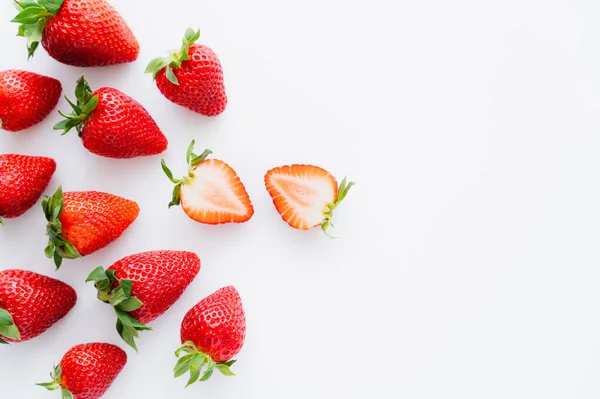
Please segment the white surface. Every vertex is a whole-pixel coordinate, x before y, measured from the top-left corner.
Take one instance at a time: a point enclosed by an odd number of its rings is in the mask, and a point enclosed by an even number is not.
[[[180,209],[166,210],[172,186],[159,167],[160,157],[122,161],[103,159],[86,152],[73,132],[64,137],[51,130],[56,114],[26,133],[0,135],[1,151],[51,155],[59,162],[49,193],[61,182],[66,190],[102,189],[139,201],[142,210],[138,220],[118,242],[88,258],[67,262],[57,274],[42,253],[46,241],[42,213],[37,208],[0,229],[0,267],[25,267],[63,279],[78,288],[79,304],[65,319],[41,337],[24,344],[1,348],[2,397],[35,398],[58,397],[32,384],[46,380],[51,367],[72,344],[97,340],[119,343],[110,309],[96,300],[92,286],[83,283],[86,274],[99,264],[107,266],[124,255],[151,249],[180,248],[197,251],[202,260],[202,271],[180,301],[139,340],[140,354],[128,349],[129,363],[105,397],[174,398],[453,398],[599,398],[600,394],[600,319],[598,315],[600,192],[598,188],[600,107],[599,3],[595,1],[539,0],[436,0],[389,2],[321,1],[179,1],[168,7],[148,6],[149,2],[114,0],[143,45],[138,62],[120,67],[84,70],[57,64],[41,50],[27,63],[23,40],[16,37],[10,1],[0,3],[1,68],[25,68],[60,78],[68,95],[83,72],[94,89],[109,84],[134,96],[150,111],[171,141],[165,157],[176,174],[184,173],[184,151],[192,138],[237,169],[254,202],[256,214],[246,225],[213,227],[193,223]],[[217,375],[208,382],[184,389],[185,380],[171,378],[180,322],[186,310],[203,297],[230,283],[241,292],[248,318],[248,335],[231,380]],[[186,26],[200,26],[202,42],[214,47],[224,66],[229,105],[223,116],[208,120],[165,101],[143,71],[148,60],[178,46]],[[314,163],[359,182],[336,213],[338,241],[327,240],[319,231],[297,233],[279,219],[263,186],[263,173],[271,167],[294,162]]]

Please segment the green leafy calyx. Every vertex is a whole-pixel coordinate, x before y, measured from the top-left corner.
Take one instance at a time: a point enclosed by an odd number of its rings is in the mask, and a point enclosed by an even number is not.
[[[44,27],[48,21],[56,15],[62,6],[64,0],[24,0],[15,2],[14,4],[18,11],[17,16],[10,21],[19,24],[17,35],[26,38],[28,53],[28,60],[32,57],[42,39]]]
[[[212,375],[214,370],[216,369],[226,376],[232,376],[236,375],[229,369],[237,360],[231,360],[224,362],[214,362],[210,356],[198,350],[193,342],[187,341],[174,353],[178,360],[173,370],[176,379],[189,371],[190,376],[185,388],[197,381],[207,381]]]
[[[72,102],[69,98],[65,97],[73,109],[72,113],[65,114],[59,111],[59,114],[66,119],[58,123],[52,128],[55,130],[63,130],[63,135],[75,127],[80,137],[82,133],[81,131],[85,123],[90,117],[91,112],[95,109],[98,103],[99,99],[98,95],[94,95],[88,83],[82,75],[78,82],[75,90],[76,104]]]
[[[38,383],[35,385],[41,386],[51,391],[54,390],[60,389],[62,394],[62,399],[74,399],[73,394],[67,389],[62,386],[62,381],[61,379],[62,369],[59,363],[53,370],[50,374],[52,381],[45,383]]]
[[[118,280],[116,274],[116,270],[105,270],[101,265],[90,273],[85,282],[93,281],[98,293],[97,297],[102,301],[112,305],[117,316],[117,320],[116,327],[119,334],[125,342],[137,351],[137,347],[134,339],[139,337],[138,331],[149,330],[153,329],[141,323],[131,316],[129,313],[140,308],[143,304],[138,298],[131,296],[131,292],[133,284],[132,280],[124,279]]]
[[[151,73],[154,80],[161,70],[166,67],[165,73],[168,80],[175,85],[180,85],[172,69],[180,68],[183,61],[190,60],[189,53],[189,48],[200,38],[200,30],[195,31],[191,28],[188,28],[185,33],[182,43],[181,49],[167,57],[159,57],[151,60],[144,73]]]
[[[0,344],[8,344],[8,342],[1,338],[3,337],[15,340],[20,340],[20,333],[12,318],[11,314],[7,310],[0,308]]]
[[[329,235],[327,231],[328,227],[334,227],[331,221],[333,216],[333,211],[343,200],[347,195],[351,187],[357,183],[353,182],[348,182],[345,177],[340,184],[338,190],[338,194],[336,200],[332,203],[326,204],[326,209],[324,213],[325,218],[321,225],[321,228],[325,234]]]
[[[62,213],[64,205],[62,187],[59,187],[52,197],[45,196],[40,203],[42,207],[48,223],[46,229],[46,234],[49,238],[48,244],[44,251],[46,256],[53,259],[57,270],[60,268],[63,258],[70,259],[75,259],[81,257],[77,249],[68,241],[61,236],[62,232],[62,225],[60,221],[60,217]]]
[[[180,179],[175,179],[171,171],[167,166],[164,159],[161,160],[161,165],[164,172],[167,176],[175,185],[172,195],[172,198],[169,207],[176,205],[180,205],[180,198],[181,186],[190,182],[194,177],[194,171],[197,166],[204,161],[212,152],[210,149],[205,149],[202,154],[198,155],[193,152],[195,143],[193,139],[186,152],[186,161],[188,165],[188,175]]]

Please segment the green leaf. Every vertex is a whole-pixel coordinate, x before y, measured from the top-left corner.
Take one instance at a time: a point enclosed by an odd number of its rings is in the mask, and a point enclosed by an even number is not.
[[[194,354],[190,354],[181,358],[176,364],[173,371],[174,371],[174,377],[177,378],[189,371],[190,369],[191,362],[194,356]]]
[[[195,371],[191,372],[190,373],[190,377],[185,387],[187,388],[189,386],[197,381],[200,375],[201,371],[201,369],[196,369]]]
[[[216,367],[221,373],[222,374],[226,376],[235,376],[235,375],[230,369],[228,366],[222,363],[218,363],[217,362]]]
[[[230,360],[228,361],[219,363],[219,364],[223,364],[227,366],[227,367],[231,367],[234,363],[236,363],[237,360]]]
[[[0,337],[0,344],[10,344],[8,342],[4,340]]]
[[[38,5],[31,5],[19,13],[10,21],[17,23],[26,25],[33,24],[37,23],[38,19],[42,19],[49,15],[50,15],[46,9]]]
[[[54,253],[55,249],[54,243],[50,241],[46,247],[44,251],[45,252],[45,256],[51,259]]]
[[[65,130],[67,126],[67,124],[71,121],[67,119],[64,119],[53,126],[53,130]]]
[[[180,183],[180,180],[174,179],[173,175],[169,168],[168,168],[164,159],[162,159],[161,162],[161,166],[165,174],[166,174],[170,181],[176,184]]]
[[[108,277],[103,267],[99,266],[93,270],[87,277],[85,281],[85,282],[89,282],[92,281],[97,282],[105,280],[108,280]]]
[[[182,351],[188,353],[192,352],[197,351],[197,350],[193,342],[191,341],[187,341],[183,343],[181,347],[176,350],[175,355],[177,357],[179,357]]]
[[[191,161],[195,144],[195,140],[192,140],[189,146],[188,147],[186,154],[186,163],[189,165]]]
[[[53,390],[60,389],[60,385],[58,382],[54,381],[50,382],[44,383],[37,383],[34,385],[40,386],[52,391]]]
[[[152,330],[152,328],[141,323],[132,317],[127,313],[123,311],[116,308],[115,307],[115,312],[116,312],[119,319],[123,324],[124,326],[128,326],[135,327],[136,330]]]
[[[166,76],[168,80],[172,83],[176,85],[179,85],[179,83],[176,76],[175,75],[171,66],[167,66],[166,69]]]
[[[168,205],[169,208],[173,206],[176,206],[180,204],[180,198],[181,184],[176,184],[178,185],[175,185],[172,195],[172,199],[170,203]]]
[[[74,399],[73,395],[72,394],[69,390],[63,388],[62,390],[61,388],[62,399]]]
[[[128,297],[124,291],[122,286],[120,286],[116,288],[110,293],[110,302],[113,306],[117,306],[125,300],[129,298]]]
[[[45,19],[41,19],[36,22],[28,25],[24,25],[23,32],[24,36],[27,40],[27,46],[30,47],[32,46],[34,42],[40,42],[42,39],[42,35],[43,29],[45,25]]]
[[[16,325],[13,324],[9,326],[0,326],[0,335],[4,336],[4,337],[16,340],[20,340],[20,333]]]
[[[131,296],[131,292],[133,283],[132,280],[126,279],[121,279],[120,282],[120,287],[124,292],[126,298],[128,298]]]
[[[138,298],[134,297],[130,297],[119,304],[118,307],[121,310],[125,312],[131,312],[140,308],[143,304]]]
[[[197,354],[193,354],[192,359],[190,365],[190,371],[193,372],[198,369],[201,369],[203,365],[207,362],[207,357],[205,354],[201,353],[195,353]]]
[[[62,6],[64,0],[40,0],[39,2],[47,9],[49,13],[53,15],[57,15],[58,12]]]
[[[200,380],[201,381],[205,381],[209,379],[212,375],[214,368],[215,365],[213,361],[209,357],[208,361],[208,365],[207,369],[204,374]]]
[[[10,326],[14,324],[13,318],[7,310],[0,308],[0,326],[4,326],[5,327]]]
[[[91,99],[93,93],[88,83],[85,78],[83,74],[78,80],[75,90],[75,94],[78,104],[81,105],[88,103]]]
[[[54,255],[53,256],[53,260],[55,264],[57,270],[61,267],[62,261],[62,257],[55,251]]]
[[[99,99],[98,95],[94,96],[86,103],[82,109],[82,114],[88,114],[95,109],[98,103]]]
[[[212,152],[211,150],[207,149],[205,149],[201,155],[197,156],[191,160],[191,166],[196,166],[205,160]]]
[[[134,339],[139,336],[137,332],[134,327],[123,325],[120,319],[118,319],[117,324],[117,330],[122,339],[130,346],[135,350],[138,351],[138,349]]]

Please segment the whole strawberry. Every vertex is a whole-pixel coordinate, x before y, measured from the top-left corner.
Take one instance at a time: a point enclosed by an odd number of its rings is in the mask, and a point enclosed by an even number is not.
[[[62,84],[54,78],[22,70],[9,69],[0,72],[0,128],[13,132],[24,130],[37,124],[44,120],[57,105],[62,91]]]
[[[54,126],[54,130],[63,130],[63,135],[73,128],[77,130],[85,148],[91,152],[98,155],[111,158],[130,158],[155,155],[167,150],[168,142],[156,123],[143,106],[131,97],[116,89],[108,87],[104,87],[93,92],[83,76],[78,81],[75,92],[77,100],[76,105],[68,100],[73,108],[74,113],[66,114],[59,112],[65,119]]]
[[[93,342],[74,346],[66,352],[51,374],[52,382],[36,384],[51,390],[61,389],[63,399],[97,399],[103,396],[127,363],[127,356],[125,352],[114,344]]]
[[[48,185],[56,169],[56,163],[52,158],[37,156],[32,156],[16,154],[2,154],[0,157],[0,224],[2,224],[2,217],[7,218],[14,218],[20,216],[28,210],[37,202]]]
[[[32,57],[40,42],[50,56],[63,64],[81,67],[97,67],[132,62],[136,60],[139,54],[140,46],[128,25],[116,10],[106,0],[14,0],[20,13],[11,21],[19,24],[18,35],[27,38],[28,59]]]
[[[200,271],[201,266],[199,257],[195,253],[184,251],[159,250],[139,253],[125,257],[116,262],[105,271],[101,266],[95,269],[85,281],[93,281],[98,291],[98,299],[113,306],[117,316],[117,330],[122,339],[137,351],[134,338],[138,337],[138,331],[151,330],[146,324],[156,319],[168,310],[181,296]]]
[[[232,286],[225,286],[203,299],[187,312],[182,322],[180,331],[182,346],[175,353],[178,358],[182,352],[187,353],[179,359],[174,369],[174,374],[176,378],[190,371],[190,377],[187,386],[199,380],[204,381],[209,379],[216,367],[223,375],[234,376],[229,367],[237,360],[230,360],[239,353],[244,343],[246,331],[246,321],[241,299],[236,289]],[[205,371],[201,373],[205,366]]]
[[[17,269],[0,270],[0,343],[15,342],[25,342],[42,334],[66,315],[76,305],[77,297],[75,290],[64,282],[30,271]]]
[[[180,51],[168,57],[162,57],[152,60],[148,65],[145,72],[152,74],[159,90],[168,100],[205,116],[216,116],[225,110],[227,103],[227,98],[224,85],[223,70],[219,59],[212,49],[204,45],[194,43],[200,38],[200,32],[188,29],[185,33],[182,47]]]
[[[176,180],[163,159],[161,165],[168,178],[175,184],[169,208],[174,205],[181,205],[186,215],[197,222],[207,224],[244,223],[251,219],[254,214],[254,209],[249,196],[243,184],[231,166],[219,159],[206,159],[213,151],[205,150],[200,156],[193,153],[195,141],[193,140],[187,150],[186,161],[188,165],[188,176]]]
[[[139,214],[139,205],[135,202],[112,194],[95,191],[67,192],[63,193],[60,186],[52,197],[45,197],[41,204],[48,223],[46,231],[50,241],[44,251],[48,258],[53,258],[58,270],[64,258],[73,259],[89,255],[105,247],[116,240],[132,224]]]

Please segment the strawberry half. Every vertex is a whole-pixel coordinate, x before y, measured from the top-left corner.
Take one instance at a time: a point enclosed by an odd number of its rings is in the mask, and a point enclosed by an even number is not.
[[[195,141],[193,140],[188,148],[186,159],[188,165],[189,175],[180,179],[174,179],[173,175],[163,159],[161,164],[164,172],[175,185],[169,208],[174,205],[181,205],[185,213],[192,219],[198,222],[207,224],[240,223],[248,221],[255,213],[247,191],[234,170],[225,162],[215,159],[205,159],[213,151],[205,150],[200,156],[193,153]]]
[[[346,196],[349,190],[355,183],[350,181],[348,184],[345,177],[339,186],[335,178],[327,171],[317,166],[296,164],[273,168],[267,172],[264,179],[266,188],[272,198],[274,205],[284,221],[294,228],[303,230],[307,230],[320,226],[325,233],[333,225],[331,221],[333,211]]]
[[[48,185],[56,169],[56,163],[52,158],[14,154],[4,154],[0,156],[0,224],[2,224],[2,217],[9,218],[14,218],[22,215],[28,210],[37,202]]]
[[[17,132],[31,127],[43,121],[57,105],[62,91],[62,85],[57,79],[27,71],[11,69],[0,72],[0,127],[6,131]]]
[[[226,286],[203,299],[187,312],[182,322],[180,331],[182,346],[174,353],[179,359],[174,369],[174,374],[176,378],[190,371],[190,377],[186,387],[199,380],[204,381],[210,378],[215,368],[226,376],[234,376],[230,368],[237,360],[230,360],[239,353],[244,344],[246,332],[246,320],[241,299],[236,289],[232,286]],[[186,354],[179,358],[182,352]],[[204,373],[201,372],[206,367]]]
[[[108,193],[94,191],[68,192],[63,193],[60,186],[52,197],[44,197],[41,205],[48,222],[46,233],[50,239],[45,251],[47,258],[53,258],[57,269],[61,266],[63,258],[73,259],[89,255],[105,247],[119,238],[138,216],[140,209],[136,202]]]
[[[77,103],[76,105],[67,98],[75,113],[67,114],[59,112],[65,119],[54,126],[54,130],[63,130],[63,135],[75,127],[85,148],[91,152],[98,155],[111,158],[130,158],[155,155],[164,152],[167,148],[168,142],[156,123],[143,106],[131,97],[115,88],[104,87],[93,92],[83,76],[78,80],[75,92]]]
[[[66,352],[51,374],[52,381],[47,383],[40,383],[36,384],[50,390],[62,390],[62,399],[97,399],[103,396],[127,363],[127,355],[122,349],[115,345],[107,343],[95,343],[90,343],[75,345]]]
[[[0,271],[0,343],[15,342],[25,342],[42,334],[69,313],[76,303],[77,297],[75,290],[67,284],[59,280],[30,271],[17,269]]]
[[[50,56],[63,64],[81,67],[92,67],[112,65],[136,61],[139,54],[140,46],[128,25],[116,10],[106,0],[14,0],[19,13],[11,22],[19,23],[18,35],[27,38],[28,59],[32,57],[40,42]]]
[[[212,49],[202,44],[194,44],[200,37],[201,32],[188,28],[185,33],[181,49],[177,52],[167,57],[160,57],[152,60],[144,72],[151,73],[160,92],[169,100],[175,104],[180,105],[197,113],[207,116],[215,116],[221,114],[225,109],[228,101],[224,85],[223,70],[219,59]]]
[[[116,262],[105,271],[101,266],[97,268],[87,277],[86,282],[93,281],[98,293],[98,299],[113,306],[117,316],[117,322],[116,327],[119,334],[124,341],[137,351],[134,339],[138,337],[138,331],[151,330],[146,324],[156,319],[168,310],[181,296],[200,271],[200,259],[195,253],[184,251],[159,250],[145,252],[127,256]]]

